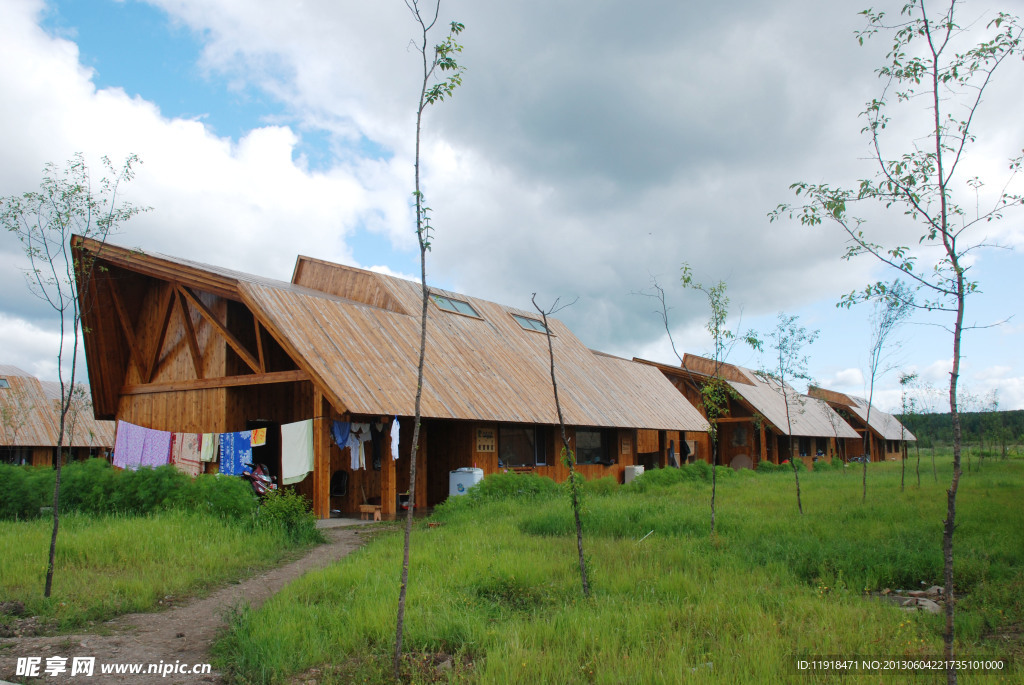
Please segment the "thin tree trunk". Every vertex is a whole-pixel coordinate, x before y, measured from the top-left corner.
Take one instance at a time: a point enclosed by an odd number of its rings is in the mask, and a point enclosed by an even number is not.
[[[423,197],[420,185],[420,159],[422,120],[430,72],[427,54],[428,28],[423,22],[416,7],[413,13],[423,29],[422,55],[423,59],[423,75],[416,121],[415,152],[414,166],[415,178],[416,230],[420,252],[421,282],[421,314],[420,341],[414,414],[414,424],[410,458],[410,472],[408,506],[404,530],[403,555],[396,623],[396,634],[393,661],[393,673],[396,680],[400,679],[400,668],[403,645],[405,614],[409,571],[411,535],[415,505],[417,462],[421,422],[421,401],[423,384],[429,290],[426,279],[426,255],[429,237],[425,234]]]
[[[915,472],[916,470],[917,485],[919,489],[921,485],[920,468],[920,450],[919,445],[917,441],[915,441],[916,463]]]
[[[905,476],[906,449],[905,441],[901,447],[901,492],[904,492]]]
[[[570,447],[565,428],[564,419],[559,400],[554,360],[552,338],[546,312],[538,306],[534,294],[533,303],[542,316],[549,349],[550,374],[563,447],[563,459],[569,470],[569,484],[575,525],[579,567],[580,571],[582,590],[584,597],[590,597],[590,587],[583,544],[583,531],[580,513],[579,490],[580,486],[574,466],[575,460],[574,454]]]
[[[713,537],[715,533],[716,495],[717,479],[718,443],[718,432],[716,426],[715,437],[712,443],[712,484],[711,513],[710,532]]]

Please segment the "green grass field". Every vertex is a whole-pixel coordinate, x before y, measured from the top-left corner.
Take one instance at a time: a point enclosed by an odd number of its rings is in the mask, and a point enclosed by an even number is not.
[[[38,616],[54,630],[67,630],[127,612],[157,610],[168,596],[174,602],[191,595],[204,594],[220,585],[277,563],[294,548],[284,528],[248,523],[181,511],[169,511],[143,516],[95,516],[73,513],[62,515],[52,596],[48,599],[42,597],[52,523],[50,519],[0,522],[0,601],[21,601],[30,615]]]
[[[637,487],[620,488],[601,483],[588,487],[584,527],[595,595],[587,601],[581,595],[568,498],[521,475],[487,480],[487,496],[461,498],[433,515],[434,528],[420,521],[414,534],[407,619],[405,672],[413,682],[523,683],[830,682],[840,678],[796,675],[795,660],[817,656],[922,658],[942,655],[942,616],[905,611],[872,597],[870,592],[941,584],[941,526],[951,461],[940,456],[937,484],[923,458],[920,489],[909,461],[906,492],[899,492],[899,463],[869,466],[867,505],[860,504],[860,470],[801,472],[805,516],[797,513],[792,474],[723,473],[718,490],[718,535],[708,536],[710,485],[702,480],[681,480],[673,473],[647,474]],[[385,535],[332,568],[306,575],[257,611],[241,611],[216,649],[220,660],[239,683],[272,683],[310,676],[320,683],[389,682],[402,536]],[[982,470],[962,479],[956,545],[958,655],[1012,657],[1015,661],[1000,675],[961,674],[962,682],[1020,682],[1024,673],[1021,630],[1024,623],[1024,460],[986,460]],[[904,682],[908,677],[876,674],[856,682]],[[920,682],[935,682],[942,677],[923,675]]]

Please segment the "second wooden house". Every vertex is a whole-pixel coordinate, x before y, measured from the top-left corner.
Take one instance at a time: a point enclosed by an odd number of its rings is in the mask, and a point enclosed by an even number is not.
[[[858,434],[857,438],[849,438],[843,441],[841,448],[843,459],[847,459],[865,456],[865,445],[864,434],[868,434],[867,453],[871,461],[899,460],[904,453],[908,442],[916,441],[916,437],[900,423],[896,417],[879,409],[872,405],[868,412],[869,404],[865,399],[814,386],[809,386],[809,395],[825,401],[849,423]]]
[[[766,461],[776,464],[799,457],[811,468],[817,459],[830,459],[837,454],[840,442],[858,438],[855,430],[823,401],[799,393],[789,385],[784,386],[749,369],[686,353],[680,367],[636,359],[660,370],[692,406],[703,412],[701,389],[716,374],[726,381],[731,391],[724,417],[719,419],[719,464],[740,468],[756,468],[757,462]],[[706,433],[694,443],[691,457],[711,462],[711,447]]]

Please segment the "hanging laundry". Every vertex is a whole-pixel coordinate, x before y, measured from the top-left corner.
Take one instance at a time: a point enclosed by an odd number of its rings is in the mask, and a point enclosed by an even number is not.
[[[399,435],[400,431],[399,424],[399,420],[397,416],[395,416],[391,424],[391,455],[393,460],[397,460],[399,457]]]
[[[204,433],[201,437],[201,448],[200,457],[202,462],[213,462],[217,460],[217,450],[219,439],[219,434],[215,433]]]
[[[202,435],[189,433],[173,433],[170,454],[170,463],[174,464],[179,470],[193,477],[198,475],[201,470],[200,456]]]
[[[281,425],[281,441],[282,485],[289,485],[302,481],[313,469],[313,423],[311,419],[294,423]]]
[[[157,467],[168,463],[170,454],[171,440],[171,432],[154,430],[118,420],[117,427],[113,464],[124,469],[135,470],[143,466],[150,467]]]
[[[251,432],[251,446],[254,447],[266,446],[267,428],[263,428],[253,429]]]
[[[365,468],[365,462],[364,443],[371,439],[370,430],[370,425],[367,423],[351,423],[347,444],[350,450],[350,460],[351,470],[359,470]]]
[[[347,447],[347,443],[350,430],[350,426],[349,422],[344,422],[336,420],[331,423],[331,435],[335,443],[340,449],[344,449]]]
[[[220,473],[226,475],[241,476],[243,472],[249,470],[252,462],[251,431],[244,431],[233,433],[224,433],[220,435],[219,443],[220,447]]]

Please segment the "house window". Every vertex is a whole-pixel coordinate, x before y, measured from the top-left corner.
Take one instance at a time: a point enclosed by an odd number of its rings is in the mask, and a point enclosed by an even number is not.
[[[799,437],[799,455],[802,457],[810,455],[810,451],[811,447],[810,442],[810,437]]]
[[[581,429],[576,429],[576,459],[579,464],[602,464],[609,465],[613,463],[612,451],[615,446],[615,431],[611,430],[591,429]]]
[[[8,389],[10,386],[8,380],[5,378],[0,378],[0,389]]]
[[[828,439],[819,437],[815,439],[816,445],[816,456],[823,456],[828,454]]]
[[[734,425],[732,431],[731,442],[732,446],[748,446],[748,431],[746,426]]]
[[[482,318],[479,314],[468,302],[440,295],[432,295],[431,297],[437,306],[446,311],[462,314],[479,318]]]
[[[549,332],[542,321],[514,314],[511,315],[523,329],[545,333]]]
[[[548,446],[551,436],[550,428],[542,427],[515,425],[504,425],[499,427],[498,435],[499,447],[499,457],[503,466],[508,467],[543,465],[547,465]]]

